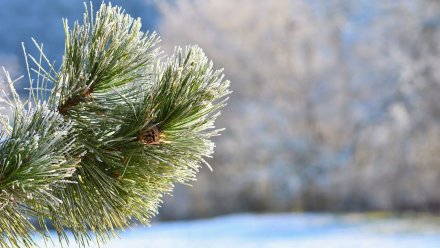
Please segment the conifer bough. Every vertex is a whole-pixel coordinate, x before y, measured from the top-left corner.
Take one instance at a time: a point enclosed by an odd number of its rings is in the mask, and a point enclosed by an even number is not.
[[[2,127],[0,149],[0,247],[30,247],[34,245],[32,233],[36,232],[49,239],[48,222],[54,227],[61,241],[69,242],[66,230],[71,232],[78,244],[84,246],[96,238],[97,242],[103,242],[115,235],[116,230],[123,229],[136,220],[143,224],[148,224],[152,216],[156,214],[163,195],[172,191],[174,182],[186,183],[194,179],[198,169],[213,152],[214,144],[209,139],[220,132],[213,125],[227,99],[229,82],[223,79],[222,71],[215,70],[200,48],[193,46],[184,49],[176,48],[174,54],[168,58],[164,58],[157,46],[159,39],[155,33],[142,33],[140,20],[131,18],[119,7],[103,4],[94,16],[91,3],[86,9],[83,24],[75,22],[72,29],[64,20],[66,39],[63,60],[59,69],[44,55],[43,46],[34,41],[41,54],[36,58],[25,52],[30,84],[28,101],[20,101],[8,73],[4,71],[10,93],[3,96],[0,101],[13,111],[13,120],[9,121],[4,112],[1,116]],[[38,219],[37,227],[30,222],[30,218]]]

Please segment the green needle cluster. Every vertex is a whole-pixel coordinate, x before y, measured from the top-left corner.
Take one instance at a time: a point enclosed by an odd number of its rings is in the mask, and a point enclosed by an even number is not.
[[[83,24],[75,22],[72,29],[64,20],[66,39],[62,64],[58,69],[44,54],[42,45],[35,43],[40,52],[38,59],[25,53],[30,83],[28,101],[22,102],[15,91],[12,80],[7,77],[12,97],[5,95],[0,101],[12,108],[13,120],[7,121],[2,113],[2,128],[0,148],[0,247],[31,247],[34,243],[33,231],[49,239],[47,224],[53,225],[61,241],[69,242],[67,232],[71,232],[77,243],[83,246],[94,240],[103,242],[116,235],[116,231],[127,227],[136,221],[146,225],[157,212],[163,195],[171,192],[175,183],[186,183],[194,179],[198,169],[213,152],[214,145],[210,138],[220,133],[213,125],[227,99],[229,82],[223,79],[222,71],[213,69],[213,64],[197,46],[175,49],[173,56],[165,57],[158,47],[159,39],[156,34],[142,33],[140,20],[132,18],[119,7],[103,4],[95,15],[91,6],[85,10]],[[37,227],[30,222],[30,217],[39,220]]]

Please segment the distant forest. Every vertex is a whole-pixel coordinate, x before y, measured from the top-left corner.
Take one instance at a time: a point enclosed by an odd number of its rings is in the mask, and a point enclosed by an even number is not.
[[[163,219],[204,217],[235,212],[328,211],[355,211],[378,210],[401,211],[440,211],[440,72],[440,0],[362,0],[358,1],[342,0],[279,0],[275,1],[251,0],[228,1],[220,0],[137,1],[112,1],[123,6],[131,15],[142,17],[144,30],[156,30],[163,38],[162,46],[167,51],[172,51],[175,45],[199,44],[219,68],[223,68],[234,92],[225,111],[218,121],[218,127],[227,127],[216,143],[215,155],[210,161],[214,171],[204,168],[192,187],[178,185],[172,197],[167,197],[160,214]],[[49,57],[59,62],[63,49],[63,32],[61,18],[81,19],[83,5],[81,1],[50,1],[0,0],[0,63],[17,75],[23,74],[24,63],[20,42],[24,41],[30,52],[35,53],[30,37],[42,42]]]

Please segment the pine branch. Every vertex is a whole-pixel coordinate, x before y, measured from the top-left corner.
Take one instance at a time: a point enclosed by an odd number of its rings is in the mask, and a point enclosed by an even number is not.
[[[134,20],[119,7],[112,7],[110,3],[108,6],[102,5],[95,18],[86,8],[83,24],[75,22],[72,31],[68,26],[68,21],[64,19],[65,34],[66,32],[65,52],[60,72],[56,74],[57,79],[55,83],[57,88],[54,92],[58,93],[59,112],[64,113],[82,102],[88,102],[94,93],[106,93],[126,84],[148,79],[150,77],[153,66],[153,61],[157,56],[159,50],[154,47],[158,40],[156,35],[141,32],[141,19]],[[96,99],[110,100],[107,94],[101,95],[97,94]]]
[[[126,14],[118,7],[102,4],[95,16],[86,9],[83,24],[75,23],[71,30],[65,22],[66,39],[65,52],[60,70],[56,70],[43,53],[42,46],[36,45],[42,54],[38,60],[26,55],[36,66],[32,71],[38,75],[36,87],[30,86],[31,98],[36,107],[16,108],[12,130],[0,147],[0,158],[3,163],[0,168],[0,190],[7,192],[0,202],[5,209],[0,215],[1,238],[0,244],[8,247],[31,246],[32,240],[28,233],[35,228],[24,219],[7,228],[13,221],[10,216],[34,216],[38,218],[43,229],[42,236],[47,235],[46,219],[55,227],[60,240],[69,241],[66,232],[67,227],[80,245],[85,246],[95,237],[98,242],[104,242],[115,235],[116,230],[128,227],[134,219],[146,225],[157,212],[163,195],[172,191],[174,183],[187,183],[194,179],[201,164],[207,164],[203,158],[212,156],[214,145],[210,138],[220,132],[213,126],[221,108],[226,104],[229,82],[224,80],[221,71],[213,71],[213,65],[199,48],[195,46],[184,49],[177,48],[173,56],[161,62],[161,54],[156,47],[158,39],[156,35],[141,32],[140,20],[135,20]],[[21,150],[23,138],[32,145],[20,156]],[[21,191],[10,182],[15,174],[17,183],[26,189]],[[46,91],[51,91],[46,104],[41,104]],[[13,199],[15,203],[11,205],[6,199]],[[29,153],[36,158],[28,161]],[[34,137],[41,137],[33,143]],[[22,106],[18,99],[16,105]]]
[[[54,195],[54,190],[60,189],[66,185],[74,172],[78,161],[70,156],[74,151],[71,146],[75,141],[75,136],[70,132],[72,127],[70,123],[66,123],[59,114],[49,109],[47,105],[41,104],[25,109],[23,105],[17,104],[14,110],[14,121],[12,131],[9,135],[4,133],[0,146],[0,247],[18,247],[20,243],[28,248],[32,243],[30,232],[35,230],[29,221],[29,217],[41,218],[41,213],[46,206],[51,206],[55,208],[61,203],[61,199]]]

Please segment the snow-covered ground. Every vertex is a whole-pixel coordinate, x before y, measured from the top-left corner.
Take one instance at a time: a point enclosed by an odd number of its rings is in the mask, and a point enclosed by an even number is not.
[[[429,217],[415,218],[369,218],[362,215],[301,214],[273,214],[267,215],[241,214],[202,220],[156,223],[148,228],[136,228],[120,233],[120,239],[115,239],[101,247],[108,248],[124,247],[131,248],[153,248],[158,247],[162,248],[171,247],[175,248],[186,247],[190,248],[204,247],[217,247],[221,248],[234,247],[244,248],[257,247],[347,247],[393,247],[428,248],[440,247],[440,223]]]

